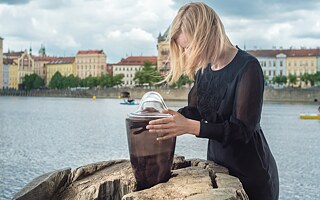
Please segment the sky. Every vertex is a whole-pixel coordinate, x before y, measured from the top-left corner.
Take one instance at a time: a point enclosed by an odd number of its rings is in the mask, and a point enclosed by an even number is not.
[[[169,26],[180,7],[186,3],[191,2],[186,0],[65,0],[0,0],[0,37],[4,38],[3,44],[4,52],[25,50],[32,47],[34,56],[38,54],[41,44],[45,45],[47,54],[51,56],[75,56],[78,50],[101,49],[107,54],[107,63],[116,63],[128,56],[157,56],[157,39],[160,32],[164,33]],[[320,0],[212,0],[210,1],[203,1],[213,8],[219,15],[225,27],[227,35],[233,44],[246,49],[301,48],[316,48],[320,46]]]

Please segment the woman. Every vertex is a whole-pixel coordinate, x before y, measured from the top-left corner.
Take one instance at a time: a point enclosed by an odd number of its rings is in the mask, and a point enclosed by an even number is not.
[[[232,175],[238,177],[250,199],[259,200],[269,200],[278,199],[279,193],[279,184],[276,164],[260,126],[260,119],[262,106],[264,85],[263,74],[259,63],[255,57],[232,45],[225,33],[223,25],[218,16],[213,9],[203,3],[189,3],[180,8],[171,25],[170,35],[171,69],[166,80],[176,81],[184,73],[195,79],[195,83],[188,96],[188,105],[177,112],[170,110],[163,111],[172,115],[173,117],[151,121],[147,127],[149,132],[158,134],[158,141],[185,134],[192,134],[201,138],[208,138],[207,159],[227,167]]]

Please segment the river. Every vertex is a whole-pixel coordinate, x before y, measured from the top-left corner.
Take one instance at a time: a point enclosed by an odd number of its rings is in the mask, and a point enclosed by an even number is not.
[[[0,97],[0,199],[9,199],[25,185],[35,177],[54,170],[69,167],[73,168],[91,163],[105,160],[129,158],[124,118],[127,114],[136,110],[137,106],[120,105],[120,99],[99,99],[95,100],[82,98],[57,98],[35,97]],[[286,200],[299,199],[309,200],[320,199],[319,185],[320,181],[320,138],[320,120],[299,120],[299,114],[304,112],[309,113],[315,113],[319,105],[311,104],[265,103],[263,107],[261,125],[278,165],[280,181],[280,199]],[[206,158],[206,152],[207,140],[186,135],[177,138],[176,154],[183,155],[187,158]],[[166,106],[176,110],[187,103],[181,101],[168,101]]]

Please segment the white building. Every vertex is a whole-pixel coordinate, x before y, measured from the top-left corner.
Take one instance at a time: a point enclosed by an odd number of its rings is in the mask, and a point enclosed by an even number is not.
[[[131,56],[124,59],[123,59],[118,63],[117,64],[113,64],[113,75],[122,74],[124,75],[123,82],[124,82],[123,86],[126,87],[134,87],[137,83],[133,80],[136,72],[142,70],[145,62],[150,62],[154,68],[155,66],[156,68],[157,61],[157,57],[155,56]]]
[[[269,82],[275,76],[286,76],[286,55],[281,49],[279,50],[256,50],[246,51],[249,53],[255,56],[258,60],[259,61],[263,71],[263,74],[267,77],[268,77]]]

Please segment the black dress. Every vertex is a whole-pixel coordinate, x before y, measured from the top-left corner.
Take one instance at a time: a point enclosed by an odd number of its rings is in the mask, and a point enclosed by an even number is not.
[[[257,200],[273,200],[278,199],[279,193],[279,184],[277,168],[276,164],[260,126],[260,119],[263,100],[264,82],[263,75],[260,64],[256,58],[239,48],[236,56],[229,64],[220,70],[216,71],[211,70],[210,63],[202,73],[200,69],[196,74],[194,87],[189,91],[188,106],[178,110],[181,114],[188,118],[200,121],[200,134],[198,137],[209,138],[207,154],[207,159],[215,162],[228,168],[231,175],[238,177],[242,183],[244,188],[250,199]]]

